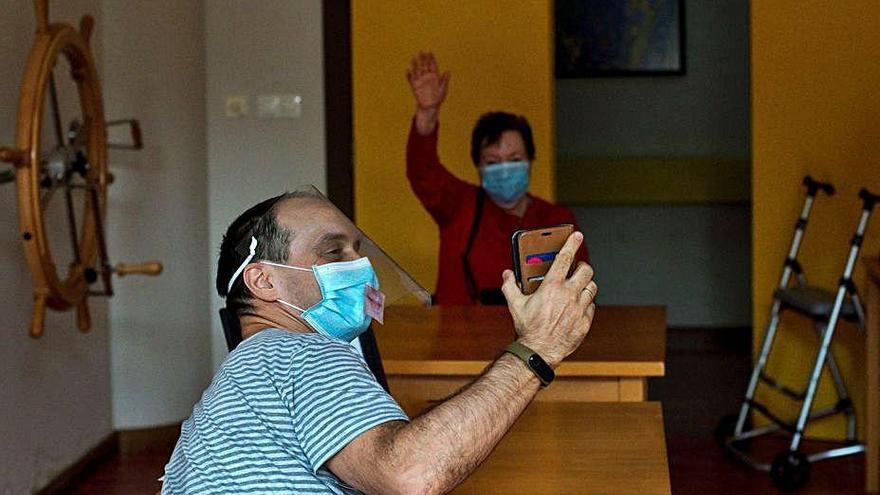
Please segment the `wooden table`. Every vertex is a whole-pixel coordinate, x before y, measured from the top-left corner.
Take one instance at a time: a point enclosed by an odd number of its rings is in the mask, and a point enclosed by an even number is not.
[[[506,307],[491,306],[445,307],[391,306],[386,309],[385,324],[374,328],[385,371],[392,394],[401,402],[438,401],[452,394],[480,374],[514,338],[512,321]],[[647,377],[665,375],[666,308],[659,306],[601,306],[598,310],[591,330],[582,345],[556,369],[557,378],[551,386],[538,394],[538,401],[645,401]]]
[[[481,466],[460,486],[451,493],[484,495],[488,493],[511,494],[606,494],[610,495],[631,494],[647,495],[671,493],[661,406],[656,402],[628,403],[594,403],[540,402],[531,405]]]
[[[875,493],[880,489],[880,423],[880,407],[878,403],[880,387],[880,259],[876,258],[864,259],[867,268],[868,278],[867,303],[867,358],[867,390],[866,399],[867,403],[866,434],[866,492]]]

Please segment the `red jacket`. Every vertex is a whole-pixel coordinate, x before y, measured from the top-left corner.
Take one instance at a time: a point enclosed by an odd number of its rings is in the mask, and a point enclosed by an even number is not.
[[[412,125],[407,144],[407,177],[414,192],[437,223],[440,230],[439,271],[434,302],[441,305],[467,305],[472,304],[462,260],[474,218],[479,187],[458,179],[441,164],[437,152],[437,131],[428,136],[421,136]],[[511,236],[515,230],[544,227],[567,223],[577,225],[573,213],[567,207],[554,205],[529,194],[531,201],[523,217],[508,214],[486,196],[483,205],[480,226],[468,258],[478,290],[499,289],[502,284],[502,271],[512,269]],[[588,261],[588,250],[584,241],[577,254],[577,260]]]

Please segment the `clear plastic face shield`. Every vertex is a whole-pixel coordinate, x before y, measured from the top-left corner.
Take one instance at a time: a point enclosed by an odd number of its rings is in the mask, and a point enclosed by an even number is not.
[[[345,233],[347,237],[356,236],[357,254],[368,259],[378,279],[379,289],[384,296],[384,306],[395,304],[410,304],[431,306],[431,297],[427,290],[422,287],[390,256],[384,251],[364,232],[349,219],[314,186],[304,186],[291,191],[305,199],[313,198],[324,203],[323,207],[333,209],[330,213],[324,212],[317,221],[325,222],[317,228],[321,235],[331,235]],[[230,288],[248,263],[263,261],[254,258],[254,249],[261,240],[248,237],[235,249],[246,259],[228,282]],[[288,260],[290,265],[298,265],[297,260]]]
[[[344,221],[347,228],[356,231],[360,241],[360,245],[358,251],[361,256],[369,259],[377,276],[381,291],[385,297],[385,306],[396,304],[402,304],[431,306],[431,294],[423,287],[387,253],[380,247],[363,231],[357,226],[314,186],[299,187],[296,191],[315,196],[323,200],[338,213],[338,217]]]

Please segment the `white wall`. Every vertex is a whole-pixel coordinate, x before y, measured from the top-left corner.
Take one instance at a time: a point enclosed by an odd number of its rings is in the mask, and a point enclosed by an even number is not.
[[[204,281],[213,303],[211,313],[214,365],[219,364],[227,353],[217,312],[224,302],[215,291],[216,262],[222,236],[229,224],[246,209],[262,200],[304,184],[313,184],[324,191],[326,176],[321,0],[262,0],[258,2],[239,0],[208,0],[205,4],[206,33],[209,248],[200,260],[211,265],[210,275]],[[256,94],[294,93],[303,97],[302,117],[293,120],[260,119],[255,116]],[[225,95],[245,95],[249,98],[251,114],[242,118],[225,118]]]
[[[203,282],[210,271],[203,258],[207,243],[207,199],[204,112],[205,63],[202,2],[198,0],[169,0],[133,1],[103,0],[103,65],[105,108],[108,118],[138,117],[143,129],[145,148],[140,151],[110,151],[110,166],[117,179],[110,189],[108,224],[112,262],[158,259],[164,264],[164,272],[158,278],[135,276],[115,279],[116,294],[110,305],[114,427],[121,430],[177,423],[187,416],[211,378],[209,300]]]
[[[41,340],[33,340],[26,334],[30,325],[32,302],[32,285],[18,233],[17,203],[14,184],[0,185],[0,277],[0,307],[3,342],[0,349],[0,494],[30,493],[46,485],[55,475],[84,454],[112,432],[110,373],[110,351],[106,301],[91,303],[92,331],[86,334],[77,331],[74,312],[47,314],[45,333]],[[5,77],[0,78],[0,144],[11,145],[14,141],[20,79],[33,38],[34,20],[30,3],[17,0],[0,0],[0,60],[4,61]],[[100,10],[98,0],[77,0],[66,2],[54,2],[51,19],[74,20],[83,12],[92,13],[98,19],[100,36]]]

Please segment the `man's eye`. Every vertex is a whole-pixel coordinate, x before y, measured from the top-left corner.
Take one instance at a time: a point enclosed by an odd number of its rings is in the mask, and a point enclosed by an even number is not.
[[[334,249],[330,251],[327,252],[327,255],[332,256],[339,256],[343,253],[342,249],[337,248],[339,249]]]

